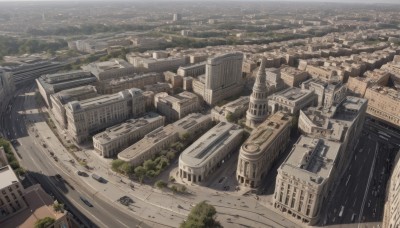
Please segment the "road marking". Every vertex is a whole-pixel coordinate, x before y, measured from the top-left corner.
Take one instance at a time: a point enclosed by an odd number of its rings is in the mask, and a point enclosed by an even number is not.
[[[353,192],[355,193],[357,189],[358,185],[358,181],[356,185],[356,186]]]

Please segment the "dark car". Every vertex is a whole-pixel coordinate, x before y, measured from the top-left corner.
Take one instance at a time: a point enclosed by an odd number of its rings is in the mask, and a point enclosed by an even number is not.
[[[82,171],[79,171],[78,169],[77,173],[79,176],[88,177],[89,176],[86,172]]]
[[[62,180],[63,179],[61,175],[60,174],[56,174],[55,176],[58,180]]]
[[[87,206],[92,207],[94,206],[85,198],[86,197],[80,196],[80,197],[80,198]]]

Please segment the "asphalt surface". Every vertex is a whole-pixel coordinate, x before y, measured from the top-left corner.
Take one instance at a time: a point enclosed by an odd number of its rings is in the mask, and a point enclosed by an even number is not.
[[[18,90],[14,100],[9,103],[11,104],[4,114],[1,119],[3,134],[10,139],[18,139],[18,144],[16,150],[22,166],[28,171],[28,178],[33,183],[37,182],[41,184],[43,188],[57,199],[65,204],[68,210],[82,222],[87,227],[147,227],[145,224],[122,211],[114,205],[116,202],[107,202],[99,198],[95,192],[87,187],[76,178],[64,170],[53,160],[49,156],[45,156],[45,150],[35,138],[34,136],[29,136],[27,127],[24,121],[27,115],[39,115],[30,113],[28,109],[33,108],[34,95],[29,97],[24,95],[24,91],[31,91],[35,88],[33,85],[28,88]],[[93,207],[88,207],[79,197],[83,196],[90,201]],[[64,178],[60,180],[54,177],[57,173]]]

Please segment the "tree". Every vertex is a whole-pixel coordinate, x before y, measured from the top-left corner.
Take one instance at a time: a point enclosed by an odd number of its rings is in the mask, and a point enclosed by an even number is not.
[[[150,159],[148,160],[147,160],[143,163],[143,167],[147,170],[145,171],[154,170],[156,165],[154,161]]]
[[[134,173],[134,171],[133,167],[130,163],[126,162],[124,162],[119,168],[120,171],[126,175],[130,175],[130,174]]]
[[[215,220],[216,210],[213,206],[208,204],[204,201],[203,201],[199,203],[194,207],[193,207],[186,221],[185,221],[179,226],[182,228],[206,228],[210,227],[217,228],[222,228],[221,224],[217,221]]]
[[[141,183],[143,180],[144,176],[145,176],[147,171],[146,170],[143,166],[139,166],[135,168],[134,171],[134,172],[136,176],[139,180]]]
[[[118,159],[114,160],[113,160],[111,164],[111,167],[113,171],[119,172],[121,170],[119,170],[121,166],[125,163],[125,161]]]
[[[53,224],[55,221],[55,219],[50,217],[45,217],[45,218],[37,220],[35,223],[35,228],[46,228]]]
[[[174,158],[176,155],[177,154],[173,151],[169,151],[168,153],[167,151],[166,157],[170,160],[174,159]]]
[[[60,203],[56,200],[55,201],[53,204],[53,208],[56,212],[60,212],[58,211],[63,212],[64,210],[64,204]]]
[[[166,187],[167,187],[167,183],[163,182],[165,181],[159,180],[155,183],[155,186],[160,189],[162,189]]]

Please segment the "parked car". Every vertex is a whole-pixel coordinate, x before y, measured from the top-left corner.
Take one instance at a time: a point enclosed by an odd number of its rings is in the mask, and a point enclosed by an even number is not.
[[[91,201],[88,201],[85,197],[81,196],[80,197],[80,198],[87,206],[92,207],[94,206],[89,202]]]
[[[92,178],[96,180],[101,183],[107,183],[107,180],[106,180],[102,177],[96,174],[92,174]]]
[[[89,176],[86,172],[78,170],[76,173],[77,173],[77,175],[86,177]]]

